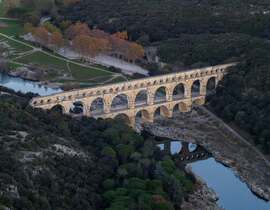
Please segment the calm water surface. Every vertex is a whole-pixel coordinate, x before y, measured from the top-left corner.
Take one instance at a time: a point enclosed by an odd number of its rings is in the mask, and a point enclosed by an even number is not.
[[[247,185],[240,180],[234,173],[233,170],[225,166],[218,162],[213,158],[208,158],[210,159],[197,161],[189,164],[192,168],[193,172],[200,177],[207,183],[208,187],[212,188],[215,191],[219,198],[218,205],[226,210],[270,210],[270,202],[267,202],[261,199],[251,192]],[[170,150],[171,154],[176,154],[180,152],[182,147],[181,141],[177,141],[173,140],[170,145]],[[196,150],[197,146],[194,144],[189,144],[189,152]],[[157,146],[162,150],[164,150],[164,144],[158,144]]]
[[[31,81],[22,79],[17,77],[12,77],[6,74],[0,73],[0,86],[2,86],[18,91],[25,93],[30,92],[38,94],[42,96],[48,95],[61,92],[62,90],[59,88],[52,88],[46,87],[41,85],[36,82]]]

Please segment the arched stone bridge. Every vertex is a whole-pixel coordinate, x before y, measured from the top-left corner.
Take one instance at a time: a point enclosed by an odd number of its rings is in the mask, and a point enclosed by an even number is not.
[[[166,117],[172,117],[174,110],[184,112],[190,111],[192,104],[201,105],[205,103],[205,97],[208,89],[211,84],[213,89],[228,71],[229,67],[236,65],[236,63],[227,64],[214,66],[190,70],[158,76],[144,78],[130,81],[111,84],[76,90],[68,91],[43,97],[37,97],[32,99],[30,103],[33,107],[49,110],[58,107],[62,109],[63,113],[68,114],[77,115],[78,114],[96,118],[109,118],[124,117],[132,127],[134,126],[136,117],[141,117],[142,121],[153,122],[156,113]]]

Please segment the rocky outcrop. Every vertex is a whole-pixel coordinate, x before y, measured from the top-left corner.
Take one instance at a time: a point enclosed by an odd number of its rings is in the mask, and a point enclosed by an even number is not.
[[[25,79],[35,81],[39,80],[40,76],[40,73],[35,71],[33,71],[26,67],[20,67],[10,71],[9,74],[10,75],[15,77],[19,77]]]

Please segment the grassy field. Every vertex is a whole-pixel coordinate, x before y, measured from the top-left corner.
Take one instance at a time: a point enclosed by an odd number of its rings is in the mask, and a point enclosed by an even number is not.
[[[1,33],[2,33],[9,36],[19,36],[22,32],[23,34],[23,23],[17,20],[11,20],[1,19],[0,21],[5,24],[9,26],[8,27],[0,28]]]
[[[5,10],[3,1],[5,0],[0,0],[0,17],[4,17],[5,15]]]
[[[97,77],[103,76],[107,76],[111,77],[112,73],[101,69],[97,69],[89,67],[82,66],[78,64],[68,62],[68,61],[64,60],[61,58],[56,58],[45,53],[41,51],[37,51],[29,55],[24,56],[17,59],[14,59],[14,61],[28,65],[31,64],[37,65],[43,67],[47,67],[58,70],[66,74],[71,74],[75,81],[87,81]]]
[[[98,66],[87,66],[77,61],[68,60],[54,53],[42,50],[41,48],[37,48],[30,43],[22,40],[18,37],[23,33],[23,26],[21,21],[15,20],[10,20],[0,19],[0,22],[6,23],[7,27],[0,28],[0,44],[8,45],[9,52],[11,52],[8,58],[10,59],[9,66],[12,68],[16,68],[22,66],[34,65],[41,68],[44,68],[50,71],[45,79],[48,79],[52,81],[62,81],[63,83],[72,81],[74,83],[83,83],[85,87],[88,82],[90,86],[97,83],[116,80],[121,81],[125,79],[121,76],[109,71],[106,67]],[[0,11],[1,9],[1,3],[0,5]]]
[[[14,59],[15,61],[26,64],[35,64],[40,66],[53,68],[60,69],[67,71],[67,66],[65,61],[49,56],[41,51],[37,51],[29,55],[21,57],[18,59]]]
[[[104,76],[108,75],[107,71],[98,71],[94,68],[90,69],[92,68],[81,66],[72,63],[70,64],[69,64],[72,75],[77,79],[81,81],[83,81],[88,80],[85,78],[97,77]],[[112,74],[113,73],[109,73],[110,74]]]

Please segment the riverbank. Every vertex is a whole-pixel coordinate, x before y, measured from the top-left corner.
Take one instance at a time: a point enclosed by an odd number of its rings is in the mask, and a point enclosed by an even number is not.
[[[11,76],[5,73],[1,73],[0,71],[0,86],[1,86],[12,89],[12,90],[17,91],[24,93],[26,93],[31,92],[35,94],[40,94],[38,95],[43,96],[52,94],[62,92],[62,89],[58,88],[58,85],[54,86],[45,82],[38,82],[27,80],[21,79],[23,78]]]
[[[181,209],[186,210],[224,210],[217,205],[218,197],[214,191],[210,188],[207,185],[201,178],[195,175],[192,171],[191,167],[188,164],[185,169],[188,174],[190,174],[196,179],[195,188],[194,192],[189,195],[187,199],[182,203],[181,208]]]
[[[164,119],[164,118],[157,120],[152,124],[145,124],[144,128],[152,134],[173,139],[183,139],[189,142],[201,145],[211,152],[217,161],[233,169],[234,173],[243,181],[247,184],[250,189],[259,196],[269,201],[270,199],[270,168],[265,160],[262,156],[256,152],[252,146],[245,143],[234,133],[202,109],[199,108],[189,113],[182,113],[177,115],[172,119]]]

